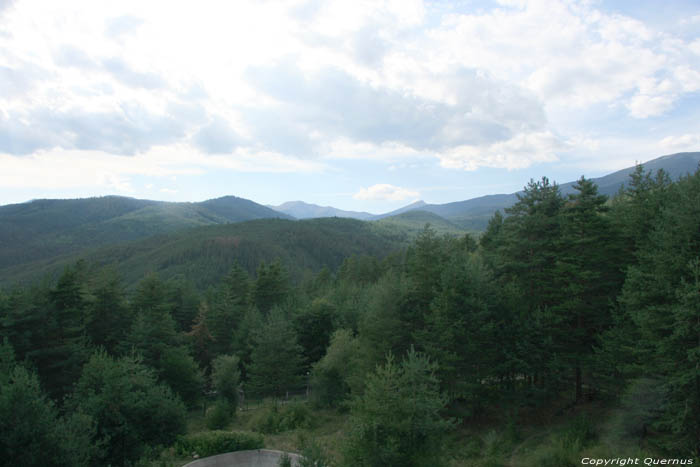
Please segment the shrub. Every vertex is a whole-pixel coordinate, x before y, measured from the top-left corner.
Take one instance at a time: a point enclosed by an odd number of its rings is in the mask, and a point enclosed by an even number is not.
[[[561,440],[565,446],[576,445],[583,447],[587,446],[596,436],[593,426],[589,418],[581,415],[579,415],[571,421],[571,422],[561,435]]]
[[[220,400],[207,410],[205,423],[208,429],[213,430],[219,430],[227,427],[231,421],[233,415],[231,407],[227,401]]]
[[[175,445],[175,449],[178,455],[188,456],[196,452],[201,458],[234,451],[259,449],[264,446],[264,440],[262,436],[256,433],[242,432],[214,431],[191,434],[179,437]]]
[[[291,458],[288,453],[284,452],[280,457],[278,462],[278,466],[281,467],[292,467],[292,463]]]
[[[332,464],[329,455],[317,441],[313,440],[311,442],[307,442],[303,448],[301,454],[302,456],[298,467],[330,467]]]
[[[255,431],[267,434],[272,434],[299,428],[312,428],[312,415],[307,405],[303,403],[295,402],[283,405],[273,405],[259,410],[253,417],[250,423],[250,427]]]

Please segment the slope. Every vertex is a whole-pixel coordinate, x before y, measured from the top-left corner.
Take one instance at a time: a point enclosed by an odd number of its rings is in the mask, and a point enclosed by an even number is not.
[[[143,200],[114,196],[95,198],[56,200],[38,200],[19,204],[0,206],[0,268],[19,265],[38,260],[43,260],[74,253],[86,248],[131,241],[157,234],[172,232],[199,226],[228,223],[261,218],[290,217],[251,201],[231,196],[197,203],[178,203]]]
[[[394,213],[415,209],[432,212],[463,228],[470,230],[484,230],[490,218],[496,210],[502,210],[517,202],[517,193],[489,195],[462,201],[443,204],[426,204],[422,202],[415,203],[393,212]],[[700,151],[690,153],[679,153],[660,157],[642,164],[646,170],[654,173],[660,169],[666,170],[674,181],[686,174],[695,172],[700,162]],[[601,193],[612,196],[628,181],[630,174],[634,171],[634,167],[629,167],[604,176],[592,179],[598,186]],[[565,195],[574,192],[573,186],[575,181],[559,184],[561,192]]]
[[[46,276],[55,277],[67,265],[83,258],[95,267],[108,266],[115,269],[131,286],[151,271],[165,278],[181,275],[187,277],[200,287],[216,282],[237,262],[253,273],[261,261],[271,262],[279,259],[296,281],[307,271],[318,271],[324,266],[333,270],[340,266],[345,258],[354,254],[382,256],[400,247],[400,243],[390,235],[377,231],[368,223],[354,219],[325,218],[299,221],[280,219],[261,219],[232,224],[205,226],[167,234],[163,234],[136,241],[93,249],[79,254],[70,254],[0,269],[0,284],[29,283]]]
[[[328,217],[336,217],[351,218],[363,220],[370,220],[377,216],[366,212],[347,211],[328,206],[321,206],[300,201],[290,201],[277,206],[267,206],[270,208],[294,217],[294,218],[301,219]]]

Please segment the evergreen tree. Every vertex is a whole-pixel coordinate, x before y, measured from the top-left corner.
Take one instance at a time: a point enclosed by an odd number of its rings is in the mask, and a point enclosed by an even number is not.
[[[316,404],[323,407],[340,407],[346,400],[350,394],[361,394],[364,387],[365,375],[371,367],[370,360],[366,355],[366,350],[361,344],[358,338],[353,336],[351,331],[344,329],[339,329],[332,335],[328,349],[323,358],[314,365],[311,374],[312,395]]]
[[[253,338],[254,345],[251,355],[251,363],[248,369],[249,381],[248,385],[253,393],[264,396],[282,397],[287,391],[298,388],[301,381],[302,359],[302,349],[297,342],[296,334],[290,322],[280,309],[274,308],[270,313],[263,327],[257,330]]]
[[[518,202],[506,210],[508,216],[503,223],[502,231],[503,239],[500,253],[501,260],[497,266],[500,274],[507,279],[516,281],[530,310],[541,309],[557,304],[561,296],[556,276],[556,263],[560,234],[560,214],[564,201],[556,184],[552,184],[544,177],[539,181],[531,180],[525,188],[523,194],[518,194]]]
[[[575,380],[575,399],[578,403],[582,398],[583,371],[592,367],[593,347],[597,336],[612,325],[610,308],[622,285],[623,276],[616,260],[621,257],[618,238],[607,214],[607,196],[598,194],[596,185],[582,176],[573,187],[578,192],[568,196],[568,200],[561,213],[561,237],[557,259],[557,279],[563,293],[560,302],[553,307],[555,317],[553,329],[556,353],[566,356],[568,366],[573,369]]]
[[[248,273],[237,263],[225,278],[213,303],[208,316],[207,325],[211,333],[213,341],[211,347],[214,355],[228,354],[232,351],[233,337],[250,305],[250,298],[251,288]]]
[[[621,298],[628,314],[639,328],[640,340],[638,344],[644,375],[662,380],[667,397],[661,418],[657,422],[657,428],[670,436],[667,446],[670,450],[686,449],[700,455],[700,434],[697,421],[700,417],[700,339],[699,313],[697,308],[700,279],[699,254],[700,244],[700,170],[692,176],[682,179],[670,187],[658,218],[647,239],[637,251],[637,264],[629,268]]]
[[[97,429],[93,443],[98,442],[103,444],[93,465],[129,465],[139,459],[148,445],[170,445],[178,435],[185,432],[185,408],[181,401],[172,393],[168,387],[157,383],[153,372],[133,357],[124,357],[115,360],[104,352],[98,352],[92,356],[85,366],[73,394],[67,404],[70,409],[89,416],[96,422]]]
[[[488,400],[498,375],[495,371],[507,358],[503,349],[508,347],[508,342],[499,340],[502,336],[496,331],[507,314],[500,305],[498,296],[503,292],[496,289],[491,276],[479,258],[463,251],[453,253],[441,276],[441,292],[433,302],[425,330],[416,333],[417,341],[427,354],[440,363],[437,373],[450,398],[462,401],[473,411],[478,411]],[[484,384],[486,380],[493,384]]]
[[[308,366],[321,359],[324,354],[329,343],[330,337],[333,331],[333,322],[335,307],[327,300],[318,298],[314,300],[309,307],[302,308],[302,311],[293,318],[293,322],[297,336],[297,340],[303,349],[304,360]]]
[[[86,330],[92,345],[97,347],[102,346],[110,353],[114,353],[129,331],[133,318],[127,306],[125,293],[119,277],[114,273],[109,271],[104,273],[98,278],[97,283],[93,288],[88,306]]]
[[[192,325],[191,329],[187,334],[191,339],[194,355],[200,366],[206,368],[210,366],[213,357],[212,346],[214,339],[208,327],[208,305],[203,301],[200,305],[197,317]]]
[[[266,314],[271,310],[273,306],[283,304],[288,297],[290,286],[287,271],[282,267],[279,260],[267,266],[264,262],[259,265],[257,272],[257,278],[253,286],[252,294],[254,303],[261,313]]]
[[[386,363],[368,377],[364,394],[355,401],[352,408],[352,428],[345,448],[344,457],[345,465],[382,467],[387,466],[436,466],[445,465],[444,439],[452,426],[452,422],[441,417],[441,413],[448,401],[439,391],[439,382],[435,375],[437,365],[421,354],[411,349],[400,365],[395,363],[392,356],[387,357]]]
[[[42,392],[36,375],[15,362],[12,348],[5,340],[0,346],[0,451],[2,455],[0,465],[36,467],[87,466],[96,450],[90,441],[95,429],[93,422],[89,417],[69,416],[61,418],[53,403]]]
[[[239,393],[241,377],[239,366],[241,361],[235,356],[220,355],[212,362],[212,387],[217,391],[218,397],[225,401],[230,410],[235,413],[239,400]]]
[[[85,285],[85,265],[82,261],[73,266],[67,267],[59,278],[55,288],[49,291],[49,297],[51,309],[46,323],[42,325],[46,330],[45,341],[41,347],[33,349],[32,358],[37,364],[43,384],[51,397],[59,398],[68,393],[80,374],[81,369],[89,354],[86,329],[87,313],[87,305]]]

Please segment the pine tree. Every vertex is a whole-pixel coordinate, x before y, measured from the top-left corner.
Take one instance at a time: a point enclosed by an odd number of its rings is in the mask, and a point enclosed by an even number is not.
[[[290,322],[278,308],[274,308],[270,313],[263,327],[256,332],[253,338],[254,345],[251,355],[251,362],[248,370],[249,380],[248,385],[253,393],[264,396],[282,397],[287,391],[297,389],[301,383],[302,359],[302,349],[297,342],[296,334]]]
[[[253,287],[252,294],[254,303],[263,315],[267,314],[273,306],[283,304],[289,293],[290,286],[287,272],[280,263],[281,262],[277,261],[269,265],[261,263],[257,271],[257,278]]]
[[[355,401],[352,408],[352,428],[344,450],[346,465],[363,466],[444,466],[444,440],[452,426],[452,422],[440,416],[448,401],[439,391],[439,382],[435,375],[437,364],[429,360],[426,356],[411,349],[400,364],[396,364],[391,355],[387,357],[386,363],[368,377],[364,394]]]
[[[592,366],[593,348],[597,336],[612,325],[610,310],[616,296],[621,288],[623,277],[616,260],[621,257],[618,238],[607,214],[607,196],[598,194],[596,185],[582,176],[573,187],[578,192],[568,196],[568,200],[561,213],[561,238],[558,245],[559,252],[556,267],[558,283],[563,293],[560,302],[553,307],[556,325],[552,332],[560,331],[554,335],[556,352],[566,356],[568,366],[573,369],[575,377],[575,401],[582,400],[583,371]]]

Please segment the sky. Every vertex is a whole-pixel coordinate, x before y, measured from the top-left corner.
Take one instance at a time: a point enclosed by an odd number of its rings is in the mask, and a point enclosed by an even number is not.
[[[476,1],[380,0],[196,1],[0,0],[0,205],[42,198],[67,198],[114,195],[174,201],[199,201],[232,194],[271,206],[294,200],[380,214],[415,201],[443,203],[520,190],[530,179],[545,176],[560,183],[601,175],[667,154],[700,150],[700,2],[641,0],[520,0]]]

